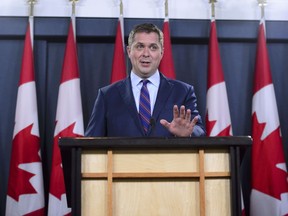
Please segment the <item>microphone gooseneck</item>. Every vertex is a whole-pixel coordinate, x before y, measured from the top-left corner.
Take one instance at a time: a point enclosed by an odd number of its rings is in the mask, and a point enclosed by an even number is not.
[[[150,136],[153,136],[154,134],[154,130],[156,123],[155,119],[153,118],[151,118],[150,121]]]

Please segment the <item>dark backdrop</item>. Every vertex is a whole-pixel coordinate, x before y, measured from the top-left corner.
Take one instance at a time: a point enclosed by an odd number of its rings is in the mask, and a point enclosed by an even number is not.
[[[36,17],[34,29],[34,53],[41,145],[43,161],[44,179],[47,202],[55,116],[60,78],[69,23],[69,18]],[[230,21],[218,20],[217,27],[220,49],[227,88],[234,135],[251,135],[251,107],[254,67],[259,21],[239,20]],[[26,26],[28,21],[26,17],[0,17],[0,137],[0,215],[4,215],[5,210],[8,173],[14,121],[17,89],[19,78]],[[86,127],[98,89],[103,86],[109,84],[117,22],[117,18],[77,18],[77,39],[84,121]],[[208,42],[210,24],[210,20],[192,20],[170,19],[170,26],[174,61],[177,79],[181,80],[194,85],[198,99],[198,106],[201,116],[205,119]],[[288,157],[288,106],[287,102],[288,88],[288,21],[267,21],[267,38],[271,67],[284,143],[286,162]],[[163,19],[132,19],[125,19],[125,40],[127,45],[127,36],[133,26],[141,22],[151,21],[162,28]],[[250,176],[249,169],[244,168],[243,176]],[[244,197],[248,195],[244,187]],[[128,61],[128,72],[131,67]]]

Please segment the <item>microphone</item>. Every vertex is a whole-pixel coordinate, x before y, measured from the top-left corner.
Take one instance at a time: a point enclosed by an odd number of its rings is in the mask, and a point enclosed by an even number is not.
[[[154,132],[153,134],[154,131],[154,127],[155,129],[156,122],[154,118],[151,118],[150,121],[150,136],[153,136]]]

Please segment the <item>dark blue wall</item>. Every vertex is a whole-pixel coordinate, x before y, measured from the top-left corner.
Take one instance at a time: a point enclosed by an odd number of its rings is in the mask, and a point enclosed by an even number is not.
[[[48,189],[57,97],[69,22],[69,18],[35,18],[34,53],[40,129],[45,187],[47,193]],[[228,93],[234,135],[251,135],[251,105],[254,69],[258,28],[259,21],[222,21],[218,20],[217,27],[221,55]],[[0,215],[4,215],[5,210],[7,183],[15,110],[16,98],[24,41],[27,18],[23,17],[0,17],[0,121]],[[99,18],[77,18],[77,33],[78,53],[81,81],[81,88],[85,127],[89,118],[98,88],[109,84],[113,53],[117,19]],[[198,99],[198,106],[203,119],[205,115],[206,95],[208,41],[210,20],[176,20],[170,19],[170,26],[175,67],[177,78],[195,86]],[[270,60],[284,142],[286,161],[288,157],[288,105],[287,101],[288,89],[288,22],[280,21],[266,21],[267,37]],[[125,31],[126,43],[129,31],[135,24],[148,21],[156,24],[162,29],[163,19],[125,19]],[[249,171],[244,171],[244,175],[249,176]]]

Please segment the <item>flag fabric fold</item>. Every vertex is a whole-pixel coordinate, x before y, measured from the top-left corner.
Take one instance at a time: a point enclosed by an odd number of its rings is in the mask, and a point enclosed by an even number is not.
[[[206,108],[206,126],[207,136],[232,136],[232,127],[227,93],[226,86],[222,64],[217,35],[216,23],[215,19],[211,19],[210,28],[209,46],[208,57],[208,65],[207,88],[207,94],[206,101],[207,99]],[[240,189],[241,193],[241,212],[242,216],[245,216],[245,210],[244,206],[242,193],[242,189]]]
[[[265,21],[262,19],[259,26],[258,39],[255,68],[254,87],[252,103],[252,138],[253,136],[252,153],[251,193],[250,200],[250,216],[272,216],[279,216],[288,215],[288,182],[287,169],[284,156],[284,152],[280,128],[280,125],[272,77],[271,73],[265,34]]]
[[[216,21],[212,19],[210,26],[210,31],[208,61],[207,94],[206,101],[207,99],[206,108],[206,130],[208,136],[232,136],[232,131],[230,113],[227,93],[221,59],[218,42],[217,35],[216,25]]]
[[[163,27],[164,45],[164,53],[161,61],[159,67],[160,72],[162,72],[165,76],[169,78],[174,79],[176,78],[174,66],[174,62],[173,58],[171,42],[170,33],[169,19],[166,17],[164,21]]]
[[[65,186],[62,164],[62,160],[58,143],[59,137],[78,137],[84,135],[83,117],[80,87],[80,81],[78,67],[78,63],[76,43],[74,37],[74,31],[71,19],[68,35],[62,71],[61,81],[59,89],[57,106],[56,117],[56,122],[54,134],[53,154],[50,181],[48,215],[53,216],[71,215],[71,209],[67,205],[66,189]]]
[[[124,45],[124,23],[123,16],[121,15],[118,20],[117,26],[116,37],[115,42],[113,59],[111,77],[110,82],[111,84],[122,79],[125,79],[127,75],[126,74],[125,52]]]
[[[30,29],[30,23],[28,23],[25,39],[24,49],[17,97],[14,129],[11,154],[6,205],[6,216],[27,215],[45,215],[45,208],[42,165],[38,119],[36,88],[34,70],[34,63]]]

